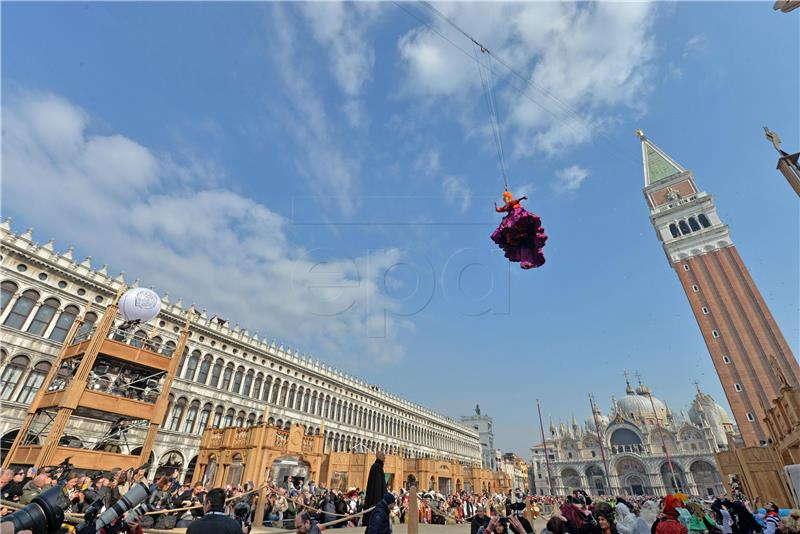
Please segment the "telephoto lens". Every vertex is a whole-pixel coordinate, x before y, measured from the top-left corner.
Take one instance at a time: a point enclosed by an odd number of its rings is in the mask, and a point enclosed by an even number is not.
[[[149,487],[140,482],[133,486],[117,501],[110,507],[103,512],[95,521],[95,529],[98,531],[110,524],[118,517],[120,517],[147,499],[151,493]]]
[[[22,509],[0,519],[0,523],[11,522],[14,526],[14,532],[29,530],[36,534],[47,534],[56,532],[60,529],[64,519],[64,512],[69,502],[61,486],[56,486],[45,491],[33,499],[31,503]]]

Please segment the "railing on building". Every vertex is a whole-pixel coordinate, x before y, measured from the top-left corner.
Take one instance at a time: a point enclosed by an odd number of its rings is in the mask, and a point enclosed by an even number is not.
[[[282,450],[287,448],[288,444],[289,435],[289,431],[281,430],[277,430],[275,434],[274,446]]]
[[[170,339],[165,339],[164,333],[159,331],[157,335],[150,337],[142,330],[136,330],[134,326],[128,329],[124,329],[117,327],[112,327],[109,332],[108,339],[139,348],[167,357],[171,357],[175,353],[176,340]],[[73,344],[78,344],[91,338],[97,327],[92,328],[80,331],[75,337]]]

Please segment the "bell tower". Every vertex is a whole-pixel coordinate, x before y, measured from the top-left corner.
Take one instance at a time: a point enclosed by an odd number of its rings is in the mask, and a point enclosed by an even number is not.
[[[770,436],[764,422],[765,410],[779,394],[781,384],[769,365],[772,356],[791,384],[797,386],[800,379],[800,368],[796,359],[730,238],[728,226],[720,219],[712,196],[698,189],[692,172],[684,168],[648,139],[642,131],[638,130],[642,150],[644,179],[644,195],[650,211],[650,218],[670,265],[675,271],[688,300],[722,385],[745,445],[756,446],[764,444]]]

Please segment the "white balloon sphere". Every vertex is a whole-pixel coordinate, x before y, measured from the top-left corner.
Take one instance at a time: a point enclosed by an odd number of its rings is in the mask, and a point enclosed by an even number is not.
[[[157,316],[161,308],[161,300],[157,293],[150,289],[146,288],[134,288],[126,291],[122,296],[119,303],[119,308],[124,318],[128,321],[139,321],[143,323],[148,321]]]

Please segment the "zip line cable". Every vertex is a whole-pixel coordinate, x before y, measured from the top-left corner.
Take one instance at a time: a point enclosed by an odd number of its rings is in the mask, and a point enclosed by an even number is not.
[[[540,86],[515,69],[508,63],[494,53],[487,47],[478,41],[449,18],[427,1],[421,0],[419,3],[426,7],[450,26],[481,48],[482,51],[488,54],[504,67],[512,74],[517,77],[524,83],[535,89],[554,101],[557,104],[567,113],[573,115],[577,118],[583,120],[579,113],[546,89]]]
[[[476,51],[476,63],[481,81],[485,100],[490,119],[493,138],[498,156],[499,164],[505,188],[505,191],[509,189],[507,174],[500,130],[499,122],[497,119],[496,108],[492,96],[491,81],[486,79],[484,76],[477,50]]]
[[[424,26],[457,49],[463,54],[473,60],[475,59],[472,54],[440,31],[435,27],[412,11],[408,10],[401,2],[393,1],[395,5],[417,20]],[[539,108],[557,120],[562,120],[562,115],[557,112],[550,109],[526,92],[525,85],[517,85],[509,81],[509,84],[532,103]],[[575,133],[580,135],[582,133],[571,124],[567,123],[567,127]],[[469,38],[474,43],[478,43],[474,39]],[[476,45],[480,47],[480,43]]]
[[[405,8],[402,4],[395,1],[395,5],[417,20],[424,26],[457,49],[463,54],[473,59],[472,54],[449,38],[428,22],[413,12]],[[517,85],[509,80],[509,84],[532,103],[539,108],[557,120],[562,119],[562,115],[550,109],[542,103],[527,93],[525,86],[530,84],[526,82],[521,85]],[[567,128],[578,134],[583,134],[575,126],[567,122]],[[468,36],[473,43],[477,43],[477,41]],[[614,145],[615,150],[620,149]]]
[[[488,95],[492,104],[492,115],[495,123],[500,156],[504,170],[504,181],[505,179],[506,165],[505,150],[503,142],[498,110],[496,99],[496,95],[494,91],[494,73],[492,65],[491,56],[488,56],[489,75],[487,83],[488,83],[489,91]],[[508,190],[508,184],[506,180],[506,190]]]
[[[507,62],[497,55],[427,1],[420,0],[420,3],[451,27],[481,49],[522,82],[523,85],[532,88],[548,98],[556,104],[564,114],[569,115],[578,122],[589,125],[588,121],[578,112],[551,92],[537,84],[517,70]],[[472,58],[472,55],[429,23],[407,9],[398,2],[392,2],[436,34],[466,55]],[[627,150],[623,150],[609,135],[599,129],[598,134],[607,144],[621,155],[625,161],[638,167],[642,163],[631,156]],[[563,120],[562,116],[551,110],[535,99],[522,87],[514,86],[520,93],[537,106],[558,120]],[[582,133],[571,125],[566,126],[577,133]]]

